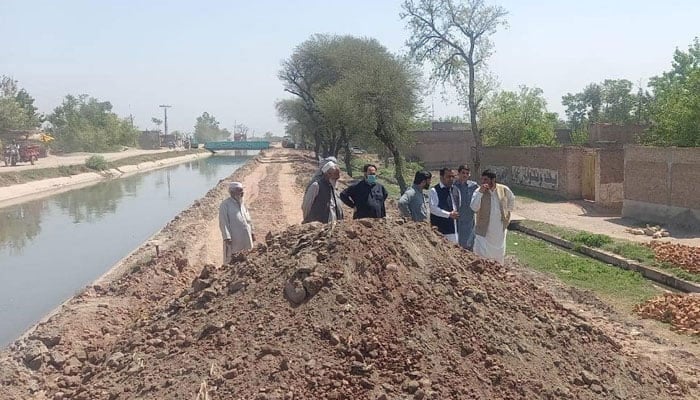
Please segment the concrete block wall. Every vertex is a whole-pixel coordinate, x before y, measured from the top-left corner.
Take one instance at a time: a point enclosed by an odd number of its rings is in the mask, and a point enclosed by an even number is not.
[[[624,185],[623,216],[640,220],[681,226],[694,230],[700,230],[700,148],[668,148],[630,145],[624,147]]]

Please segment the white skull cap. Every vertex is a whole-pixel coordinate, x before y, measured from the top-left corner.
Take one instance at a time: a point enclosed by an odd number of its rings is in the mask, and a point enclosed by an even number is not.
[[[242,183],[238,182],[231,182],[229,186],[229,191],[236,189],[242,189],[244,188]]]
[[[326,173],[327,172],[338,165],[331,161],[327,163],[321,168],[322,173]]]

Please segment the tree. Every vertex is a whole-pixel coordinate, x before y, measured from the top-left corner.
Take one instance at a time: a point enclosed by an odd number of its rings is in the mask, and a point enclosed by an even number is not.
[[[217,141],[227,139],[231,133],[224,129],[220,129],[219,124],[215,117],[207,112],[203,112],[203,114],[196,119],[196,123],[194,127],[194,135],[197,142],[200,143],[211,141]]]
[[[160,126],[163,122],[164,121],[156,117],[152,117],[151,120],[156,126],[158,131],[160,131]]]
[[[293,94],[295,98],[277,102],[278,117],[287,122],[288,128],[302,129],[304,137],[313,137],[316,155],[335,156],[344,150],[347,172],[352,174],[350,143],[358,141],[383,147],[394,156],[396,178],[403,191],[406,187],[403,172],[402,148],[408,141],[408,126],[418,108],[418,92],[420,88],[417,76],[406,62],[393,55],[376,40],[346,36],[315,35],[296,48],[291,57],[283,63],[279,76],[287,92]]]
[[[487,145],[513,146],[556,145],[554,128],[557,121],[557,114],[548,112],[542,90],[538,88],[529,88],[521,85],[519,92],[503,91],[486,100],[482,113],[482,124],[484,131],[484,140]]]
[[[467,106],[470,116],[470,123],[475,145],[473,157],[474,168],[478,170],[481,164],[480,157],[482,142],[482,133],[478,126],[478,114],[479,106],[490,86],[487,78],[486,61],[493,52],[493,45],[490,38],[500,26],[505,26],[507,11],[499,6],[489,6],[480,0],[404,0],[401,18],[406,19],[411,36],[407,43],[412,57],[420,64],[427,62],[433,65],[431,77],[436,81],[451,83],[459,92],[463,91],[466,84],[467,98]]]
[[[687,52],[676,49],[672,63],[672,69],[659,76],[651,78],[649,86],[654,90],[654,98],[649,107],[651,116],[652,124],[651,128],[643,139],[644,143],[665,146],[681,146],[685,147],[700,146],[700,41],[697,37],[689,47]]]
[[[56,146],[66,151],[81,151],[100,152],[114,150],[122,146],[134,146],[139,132],[133,128],[129,120],[121,118],[113,112],[111,103],[107,101],[102,101],[84,94],[79,96],[67,95],[60,106],[56,107],[48,119],[50,123],[49,131],[54,134]]]
[[[25,89],[19,87],[17,81],[7,76],[0,76],[0,131],[9,130],[21,130],[34,128],[40,125],[42,117],[37,113],[37,109],[34,105],[34,100]]]
[[[235,124],[233,129],[234,133],[234,135],[239,135],[240,137],[247,138],[248,133],[250,132],[250,128],[247,125],[240,123],[239,124]]]
[[[394,176],[402,193],[406,190],[407,186],[404,176],[404,160],[401,152],[402,147],[411,143],[410,137],[408,133],[419,107],[418,95],[420,87],[418,73],[404,60],[392,55],[376,42],[377,47],[373,56],[367,59],[364,64],[364,70],[358,70],[348,77],[348,86],[354,88],[355,92],[354,99],[357,103],[357,109],[362,111],[359,121],[364,121],[372,134],[392,155],[394,162],[395,172]]]

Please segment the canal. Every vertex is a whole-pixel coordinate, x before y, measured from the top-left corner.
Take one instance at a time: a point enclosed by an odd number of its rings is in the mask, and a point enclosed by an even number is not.
[[[0,347],[6,346],[58,305],[106,272],[121,259],[144,242],[175,216],[216,185],[219,180],[230,175],[254,154],[246,156],[230,156],[220,155],[115,180],[0,209]]]

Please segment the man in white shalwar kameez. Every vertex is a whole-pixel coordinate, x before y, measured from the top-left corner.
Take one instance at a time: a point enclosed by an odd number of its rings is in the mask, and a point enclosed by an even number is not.
[[[470,205],[471,209],[476,213],[475,240],[473,249],[476,254],[486,258],[493,259],[503,264],[505,256],[507,227],[510,221],[510,216],[514,206],[515,198],[512,192],[507,186],[496,183],[496,174],[486,169],[482,174],[480,188],[473,194]]]
[[[223,264],[230,264],[233,254],[253,247],[254,237],[252,233],[252,223],[248,212],[243,202],[244,188],[240,182],[232,182],[229,187],[230,197],[223,201],[220,206],[219,215],[219,224],[223,239]]]

